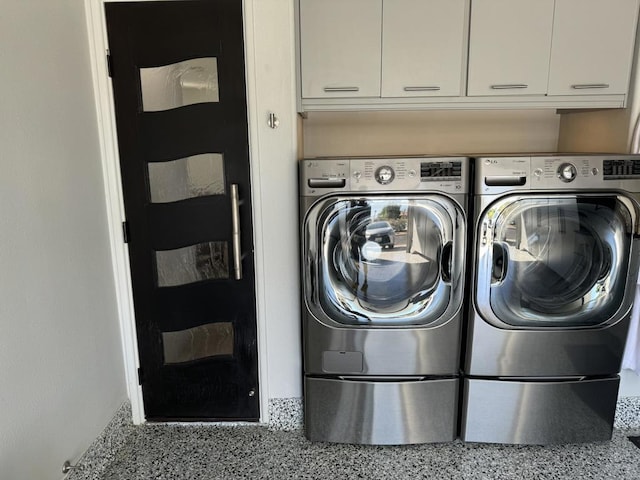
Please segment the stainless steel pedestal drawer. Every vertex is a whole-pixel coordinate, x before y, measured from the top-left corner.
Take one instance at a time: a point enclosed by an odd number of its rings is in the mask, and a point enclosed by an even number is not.
[[[552,444],[602,441],[611,440],[619,383],[619,376],[600,379],[560,381],[525,381],[464,379],[461,440],[468,442],[519,444]]]
[[[332,379],[306,377],[305,382],[305,425],[307,438],[314,441],[361,444],[414,444],[452,441],[456,438],[459,382],[458,378],[430,380],[395,379],[387,380]]]

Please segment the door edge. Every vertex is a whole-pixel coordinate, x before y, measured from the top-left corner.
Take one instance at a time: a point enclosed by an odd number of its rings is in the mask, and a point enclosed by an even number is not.
[[[261,206],[262,202],[257,200],[262,197],[260,177],[260,169],[258,112],[258,95],[255,81],[256,59],[254,44],[254,0],[242,0],[243,16],[243,40],[245,60],[245,81],[247,109],[247,122],[248,134],[251,190],[253,225],[254,265],[255,269],[254,280],[258,353],[258,381],[260,413],[259,423],[269,424],[269,414],[267,354],[266,301],[264,288],[265,282],[265,273],[263,249],[263,241],[264,237],[262,225],[263,216]]]
[[[122,194],[115,124],[115,113],[106,57],[108,46],[106,34],[106,19],[103,0],[84,0],[96,114],[107,216],[112,268],[116,293],[118,320],[120,325],[121,341],[127,391],[132,410],[133,423],[137,425],[145,422],[141,388],[138,384],[138,352],[129,263],[128,250],[122,238],[121,225],[125,219],[124,206]]]

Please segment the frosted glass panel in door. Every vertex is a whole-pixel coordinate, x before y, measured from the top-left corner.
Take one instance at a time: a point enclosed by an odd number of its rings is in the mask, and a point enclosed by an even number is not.
[[[228,247],[226,242],[208,242],[182,248],[155,252],[157,273],[157,286],[166,287],[183,285],[211,279],[229,279],[229,268]]]
[[[143,108],[144,112],[168,110],[191,104],[219,101],[217,58],[198,58],[159,67],[141,68],[140,74]]]
[[[153,203],[162,203],[178,201],[189,198],[212,195],[221,195],[225,193],[224,169],[223,155],[211,153],[193,156],[166,162],[152,162],[148,163],[150,198]]]
[[[185,363],[197,360],[219,356],[228,356],[233,354],[234,338],[233,322],[216,322],[177,331],[163,332],[162,337],[164,360],[165,364]]]

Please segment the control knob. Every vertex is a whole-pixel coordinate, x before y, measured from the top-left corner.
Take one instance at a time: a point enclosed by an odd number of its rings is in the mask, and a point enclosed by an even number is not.
[[[384,165],[378,168],[375,172],[375,177],[376,181],[382,185],[386,185],[392,182],[395,177],[395,173],[392,167]]]
[[[564,163],[559,166],[557,173],[558,178],[562,181],[566,183],[572,182],[576,178],[577,174],[577,169],[573,164],[569,163]]]

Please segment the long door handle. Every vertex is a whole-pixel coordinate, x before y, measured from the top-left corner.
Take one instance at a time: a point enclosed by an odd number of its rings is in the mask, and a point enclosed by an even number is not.
[[[233,258],[234,264],[234,276],[236,280],[242,280],[242,266],[241,243],[241,238],[240,215],[239,208],[240,204],[237,184],[231,184],[231,197],[232,231]]]

